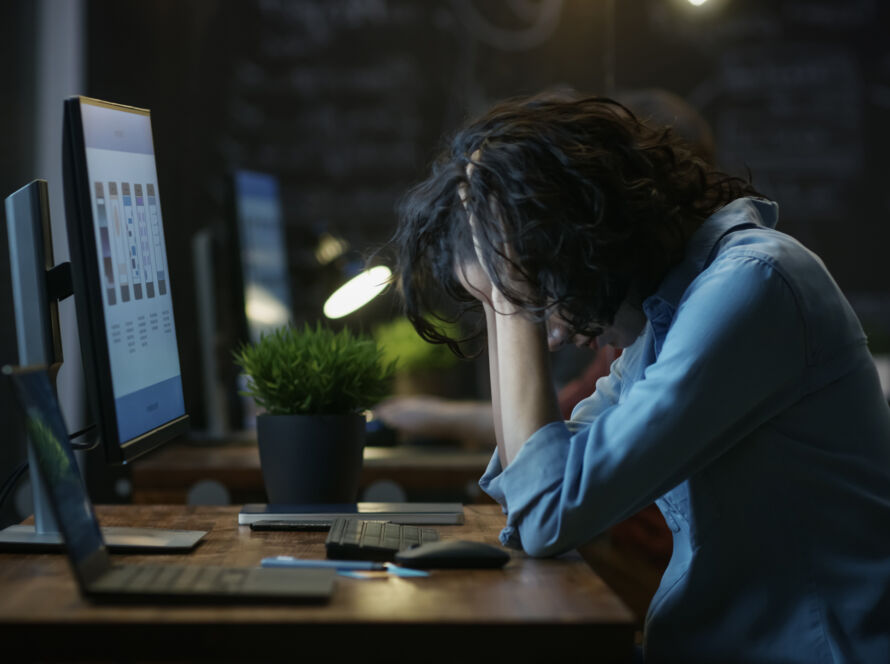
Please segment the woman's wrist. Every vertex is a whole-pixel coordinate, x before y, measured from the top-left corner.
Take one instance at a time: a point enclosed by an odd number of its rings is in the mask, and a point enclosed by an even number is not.
[[[496,315],[511,316],[523,313],[523,308],[509,299],[498,289],[494,288],[491,293],[491,306]]]

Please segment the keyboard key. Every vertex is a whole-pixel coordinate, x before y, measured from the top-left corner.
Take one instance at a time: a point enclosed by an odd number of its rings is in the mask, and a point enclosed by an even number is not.
[[[351,518],[338,518],[333,522],[326,541],[326,549],[328,558],[350,560],[390,561],[398,551],[439,539],[437,531],[431,528],[419,528],[415,526]]]

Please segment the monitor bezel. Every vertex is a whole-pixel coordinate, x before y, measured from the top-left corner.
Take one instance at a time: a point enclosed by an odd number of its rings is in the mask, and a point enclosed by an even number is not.
[[[65,99],[63,133],[63,174],[67,231],[72,268],[72,279],[88,401],[99,432],[107,463],[128,462],[170,440],[186,433],[189,428],[189,417],[186,413],[127,441],[121,441],[117,421],[103,303],[103,295],[89,186],[81,103],[150,116],[149,110],[80,96]]]
[[[233,323],[235,341],[237,345],[250,342],[250,328],[247,316],[246,290],[244,286],[243,249],[241,241],[241,221],[239,217],[238,187],[237,180],[238,174],[247,169],[232,169],[227,172],[226,183],[226,235],[224,239],[224,255],[223,259],[230,267],[230,273],[231,283],[228,289],[230,296],[229,304],[236,313]]]

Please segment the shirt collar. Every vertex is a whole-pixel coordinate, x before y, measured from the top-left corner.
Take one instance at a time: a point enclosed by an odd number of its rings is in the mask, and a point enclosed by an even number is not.
[[[693,234],[688,242],[684,258],[680,263],[670,270],[654,294],[644,300],[643,309],[650,321],[655,325],[662,319],[671,320],[683,294],[694,279],[705,267],[716,245],[729,232],[739,226],[750,224],[771,228],[775,228],[778,218],[778,205],[774,202],[759,198],[745,197],[734,200],[707,218]]]

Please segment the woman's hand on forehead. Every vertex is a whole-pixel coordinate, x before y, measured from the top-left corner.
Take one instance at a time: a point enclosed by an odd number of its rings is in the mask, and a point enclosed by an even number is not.
[[[475,260],[466,261],[456,266],[456,275],[461,283],[473,296],[490,305],[492,304],[493,280],[486,269],[480,244],[478,224],[474,214],[469,209],[467,199],[469,187],[465,184],[461,184],[458,188],[458,194],[466,212],[471,232],[475,255]],[[475,168],[473,161],[477,161],[481,155],[480,150],[476,150],[470,157],[471,162],[467,164],[466,170],[467,180],[471,178]]]
[[[462,283],[474,296],[479,297],[478,293],[484,293],[484,300],[491,304],[500,303],[496,310],[516,310],[516,305],[509,301],[498,288],[494,286],[495,280],[492,271],[494,267],[485,258],[483,247],[482,231],[478,220],[473,212],[468,209],[468,186],[462,183],[458,189],[458,194],[466,212],[476,257],[475,265],[463,265],[464,275],[458,270],[458,277]],[[505,275],[501,274],[500,282],[508,284],[512,291],[528,294],[530,300],[536,299],[532,292],[532,286],[517,274]],[[505,225],[500,216],[500,211],[493,197],[489,206],[491,217],[498,222],[501,239],[505,234]],[[466,168],[467,181],[471,179],[476,169],[475,163],[481,159],[481,150],[476,150],[472,154]],[[514,251],[505,241],[496,251],[504,256],[506,260],[502,265],[514,264]]]

